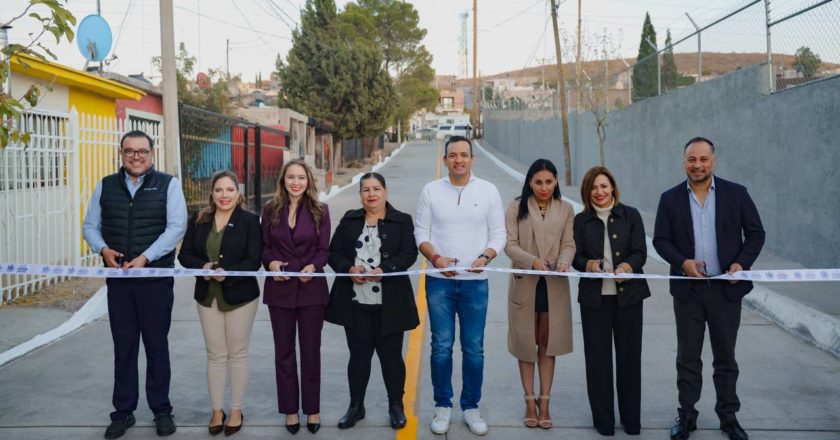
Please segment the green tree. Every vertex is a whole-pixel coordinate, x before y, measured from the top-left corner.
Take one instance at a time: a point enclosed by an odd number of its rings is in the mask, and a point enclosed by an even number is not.
[[[229,114],[231,110],[231,102],[228,89],[228,81],[225,74],[219,69],[208,69],[207,73],[211,84],[209,88],[202,88],[192,80],[197,59],[187,51],[185,44],[181,41],[176,58],[176,78],[179,102],[211,111],[219,113]],[[161,59],[159,55],[152,59],[154,65],[162,72]]]
[[[403,126],[407,126],[408,118],[416,111],[423,108],[434,108],[438,102],[439,92],[432,84],[434,80],[435,72],[431,65],[431,55],[424,48],[415,59],[413,63],[408,65],[395,80],[396,104],[394,120],[402,121]]]
[[[632,91],[633,101],[637,101],[657,95],[657,67],[658,59],[655,54],[656,52],[646,40],[656,44],[656,33],[650,18],[649,13],[646,13],[637,58],[637,62],[633,67],[632,81],[633,89]]]
[[[64,40],[72,42],[75,34],[73,29],[76,23],[75,17],[65,8],[66,0],[29,0],[27,5],[20,14],[3,23],[0,26],[9,26],[21,20],[34,20],[40,23],[41,31],[30,34],[30,41],[26,44],[10,44],[0,51],[0,148],[4,148],[10,143],[21,142],[28,146],[32,134],[16,127],[16,123],[22,112],[37,105],[42,95],[41,86],[49,91],[49,86],[32,85],[18,97],[13,96],[4,86],[7,79],[11,74],[9,68],[11,59],[15,57],[15,62],[27,67],[25,56],[33,57],[41,61],[56,60],[56,56],[40,40],[48,33],[54,36],[57,44]]]
[[[666,33],[665,48],[662,59],[663,64],[661,70],[662,91],[673,90],[679,86],[679,73],[675,61],[670,30],[669,28]]]
[[[410,3],[394,0],[358,0],[347,4],[339,19],[340,33],[350,40],[382,53],[384,69],[392,75],[395,87],[395,106],[391,124],[396,125],[397,121],[402,121],[405,126],[411,114],[422,108],[430,108],[436,105],[439,93],[432,85],[435,73],[431,66],[432,56],[424,46],[420,44],[426,34],[425,30],[419,27],[419,14]]]
[[[293,108],[314,117],[332,121],[337,139],[346,139],[382,134],[394,110],[392,81],[383,66],[384,61],[381,51],[341,34],[334,0],[307,0],[301,14],[300,26],[293,32],[293,44],[285,63],[281,63],[277,72],[283,88],[280,105]]]
[[[384,63],[386,70],[399,72],[414,62],[422,40],[426,35],[426,30],[419,27],[419,14],[411,3],[395,0],[358,0],[354,3],[348,3],[342,15],[342,23],[355,25],[356,31],[348,31],[344,25],[343,30],[349,34],[371,40],[383,51]],[[357,35],[362,31],[367,35]]]
[[[811,51],[812,50],[808,47],[803,46],[796,50],[793,66],[797,71],[802,73],[807,78],[813,77],[817,72],[822,62],[819,56]]]

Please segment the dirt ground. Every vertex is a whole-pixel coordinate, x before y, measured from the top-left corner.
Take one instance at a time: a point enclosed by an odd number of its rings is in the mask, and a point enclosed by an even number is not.
[[[338,168],[335,173],[333,180],[333,184],[342,187],[348,184],[356,174],[370,170],[372,166],[376,164],[381,159],[375,155],[374,157],[368,158],[363,162],[354,162],[349,165],[351,166]],[[400,146],[398,143],[386,143],[384,149],[381,153],[381,158],[383,159]],[[379,150],[377,150],[373,153],[376,155]]]
[[[18,308],[22,307],[31,308],[48,308],[59,309],[70,312],[74,312],[81,308],[88,299],[95,294],[98,289],[105,285],[104,279],[98,278],[76,278],[65,281],[56,283],[29,294],[20,297],[9,303],[0,305],[0,308]]]
[[[14,308],[18,307],[39,308],[51,308],[64,310],[70,312],[75,312],[100,288],[105,284],[104,279],[94,278],[77,278],[51,285],[21,297],[7,304],[0,304],[0,308]],[[334,184],[340,187],[346,185],[351,182],[353,176],[361,172],[368,170],[379,161],[379,157],[367,158],[364,162],[354,162],[352,167],[341,168],[335,173]],[[383,158],[388,155],[400,145],[396,143],[386,143],[381,156]]]

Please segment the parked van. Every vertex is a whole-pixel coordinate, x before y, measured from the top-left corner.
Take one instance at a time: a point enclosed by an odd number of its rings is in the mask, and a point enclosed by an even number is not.
[[[472,133],[472,129],[470,125],[440,125],[437,129],[436,139],[445,141],[449,139],[449,137],[457,135],[465,137],[470,138]]]

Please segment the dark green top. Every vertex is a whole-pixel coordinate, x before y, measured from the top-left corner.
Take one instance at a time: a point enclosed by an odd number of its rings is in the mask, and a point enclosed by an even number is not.
[[[209,282],[208,293],[204,300],[200,304],[206,307],[211,307],[213,301],[215,298],[218,310],[225,312],[234,310],[244,304],[234,305],[228,304],[224,299],[223,290],[220,282],[211,279]],[[220,231],[216,231],[215,224],[212,224],[206,242],[206,249],[209,261],[219,261],[220,249],[225,227]]]

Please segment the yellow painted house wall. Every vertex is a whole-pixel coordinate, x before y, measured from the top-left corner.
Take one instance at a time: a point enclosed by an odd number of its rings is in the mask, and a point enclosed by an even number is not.
[[[120,129],[116,120],[116,99],[140,99],[146,94],[141,90],[112,80],[56,63],[44,61],[27,55],[16,55],[11,58],[11,69],[22,86],[27,83],[52,84],[60,88],[65,95],[58,94],[44,99],[44,104],[49,103],[59,107],[65,98],[65,108],[50,108],[54,110],[70,112],[74,107],[79,116],[79,148],[77,152],[80,165],[80,206],[77,210],[83,220],[86,210],[88,201],[97,183],[106,175],[114,172],[121,162],[116,147],[119,141]],[[91,254],[86,243],[82,240],[82,255],[84,260]],[[42,93],[47,94],[52,93],[42,87]]]
[[[116,99],[75,87],[69,87],[68,104],[71,109],[74,107],[78,113],[109,117],[115,117],[116,107]]]

